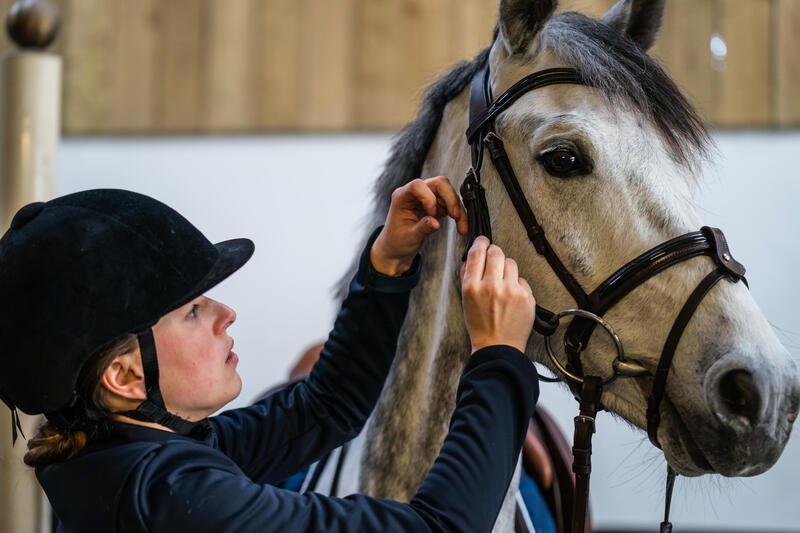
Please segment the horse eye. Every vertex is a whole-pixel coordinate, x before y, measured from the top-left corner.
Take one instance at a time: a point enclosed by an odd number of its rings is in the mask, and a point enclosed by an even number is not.
[[[585,165],[580,155],[571,149],[563,147],[560,147],[541,154],[537,158],[543,165],[548,173],[555,177],[562,178],[566,178],[576,175],[588,173]]]

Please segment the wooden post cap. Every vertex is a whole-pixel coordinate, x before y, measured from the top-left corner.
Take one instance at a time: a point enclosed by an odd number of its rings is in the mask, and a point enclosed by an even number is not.
[[[60,14],[58,8],[44,0],[18,0],[11,7],[6,18],[6,26],[9,36],[19,47],[44,49],[52,43],[57,35],[60,24]]]

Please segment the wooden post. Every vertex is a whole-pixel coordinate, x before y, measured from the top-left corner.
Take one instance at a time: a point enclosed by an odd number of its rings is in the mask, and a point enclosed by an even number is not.
[[[57,8],[41,0],[19,0],[11,7],[6,20],[9,35],[19,48],[6,53],[0,64],[0,232],[5,232],[16,209],[35,200],[47,200],[55,194],[56,158],[60,127],[61,81],[61,57],[44,51],[55,38],[60,23]],[[50,508],[30,468],[24,465],[25,440],[19,439],[12,448],[10,412],[0,404],[0,515],[0,532],[43,533],[50,531]],[[39,417],[21,416],[25,436],[31,437],[39,423]]]

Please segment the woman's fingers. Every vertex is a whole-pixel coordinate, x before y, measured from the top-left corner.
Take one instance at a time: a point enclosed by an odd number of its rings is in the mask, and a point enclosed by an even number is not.
[[[416,179],[405,186],[413,198],[422,208],[423,212],[427,215],[436,217],[438,214],[438,204],[436,195],[426,183],[420,179]]]
[[[514,282],[518,281],[518,265],[514,260],[510,258],[506,258],[505,261],[503,279],[507,281]]]
[[[518,267],[515,261],[506,258],[502,250],[497,245],[491,245],[486,237],[481,236],[476,239],[469,252],[467,261],[462,273],[462,303],[466,327],[470,337],[473,351],[489,345],[504,344],[515,347],[521,351],[525,350],[535,316],[535,302],[529,286],[525,280],[519,277]]]
[[[486,255],[486,266],[484,272],[483,279],[489,281],[497,281],[502,280],[505,268],[505,256],[500,248],[496,245],[490,245],[487,250]]]
[[[437,231],[441,226],[439,222],[435,217],[429,216],[425,216],[417,222],[413,228],[414,232],[419,235],[427,236]]]
[[[468,229],[467,215],[457,193],[447,178],[443,176],[441,176],[425,180],[425,182],[439,199],[439,203],[444,209],[448,215],[456,221],[458,232],[466,236]]]
[[[488,239],[484,236],[479,236],[474,241],[468,253],[467,260],[465,264],[462,276],[462,285],[471,280],[481,280],[484,274],[486,259],[486,253],[490,243]]]
[[[523,278],[519,277],[518,280],[519,284],[529,292],[532,294],[532,290],[528,282]]]

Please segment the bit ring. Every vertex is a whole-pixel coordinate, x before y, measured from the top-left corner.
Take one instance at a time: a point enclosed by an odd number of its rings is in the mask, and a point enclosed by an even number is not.
[[[611,325],[601,317],[591,312],[581,309],[566,309],[553,316],[552,321],[557,322],[562,318],[568,316],[578,316],[592,320],[604,328],[613,341],[617,351],[617,356],[612,364],[614,371],[610,377],[603,381],[603,385],[610,383],[620,375],[617,370],[619,363],[627,363],[621,341],[618,335]],[[550,336],[545,336],[545,345],[547,353],[551,361],[560,373],[572,382],[579,384],[583,383],[583,378],[569,371],[558,359],[552,348]]]

